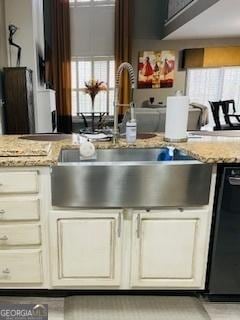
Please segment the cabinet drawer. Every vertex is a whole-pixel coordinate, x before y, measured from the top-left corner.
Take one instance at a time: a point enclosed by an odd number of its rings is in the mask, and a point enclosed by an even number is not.
[[[39,220],[40,216],[40,203],[39,199],[29,199],[14,198],[10,199],[0,199],[0,222],[2,221],[33,220]]]
[[[14,284],[21,283],[42,283],[42,265],[41,250],[12,250],[10,251],[0,251],[0,283],[4,284],[10,283]]]
[[[37,193],[38,191],[38,173],[36,172],[0,172],[0,194],[23,193]]]
[[[26,225],[22,224],[20,225],[1,225],[0,228],[0,247],[8,246],[33,245],[40,245],[41,243],[41,232],[40,225]]]

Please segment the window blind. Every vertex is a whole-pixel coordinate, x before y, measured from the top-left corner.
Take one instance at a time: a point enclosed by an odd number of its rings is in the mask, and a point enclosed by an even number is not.
[[[237,112],[240,112],[240,67],[229,67],[227,68],[217,68],[195,69],[189,69],[187,73],[187,94],[190,98],[190,102],[197,102],[207,106],[209,109],[210,121],[209,126],[213,127],[215,125],[213,119],[209,101],[214,101],[234,99],[235,100]],[[223,121],[223,116],[220,112],[220,117]]]
[[[113,115],[113,106],[115,74],[114,49],[115,0],[70,0],[71,35],[72,65],[72,114],[76,115],[82,112],[91,112],[92,108],[90,96],[84,93],[85,82],[93,79],[106,82],[108,86],[107,92],[100,92],[96,97],[94,107],[95,112],[107,112]]]

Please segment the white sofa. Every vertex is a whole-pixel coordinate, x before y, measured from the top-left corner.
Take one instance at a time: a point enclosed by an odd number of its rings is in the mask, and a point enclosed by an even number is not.
[[[135,115],[137,123],[137,129],[138,133],[149,132],[165,132],[166,109],[164,106],[159,108],[135,108]],[[201,120],[201,115],[202,111],[200,109],[189,107],[188,130],[189,131],[196,131],[200,130],[202,125]],[[130,118],[130,111],[127,111],[124,116],[121,124],[120,125],[120,133],[124,133],[126,129],[126,123]]]

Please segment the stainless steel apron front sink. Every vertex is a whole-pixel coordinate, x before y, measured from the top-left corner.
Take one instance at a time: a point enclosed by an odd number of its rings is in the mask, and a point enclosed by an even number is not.
[[[143,208],[166,207],[182,207],[207,205],[209,201],[210,188],[212,169],[212,165],[208,164],[204,164],[188,156],[176,149],[169,148],[149,149],[129,149],[108,149],[96,150],[96,158],[91,160],[80,160],[79,150],[62,150],[60,155],[58,164],[52,168],[52,205],[60,207],[101,208]]]

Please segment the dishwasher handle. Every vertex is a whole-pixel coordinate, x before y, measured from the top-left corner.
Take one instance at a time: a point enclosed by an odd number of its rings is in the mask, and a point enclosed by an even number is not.
[[[230,176],[229,179],[230,186],[231,185],[236,186],[240,186],[240,177],[239,176],[235,176],[234,178],[234,176]]]

